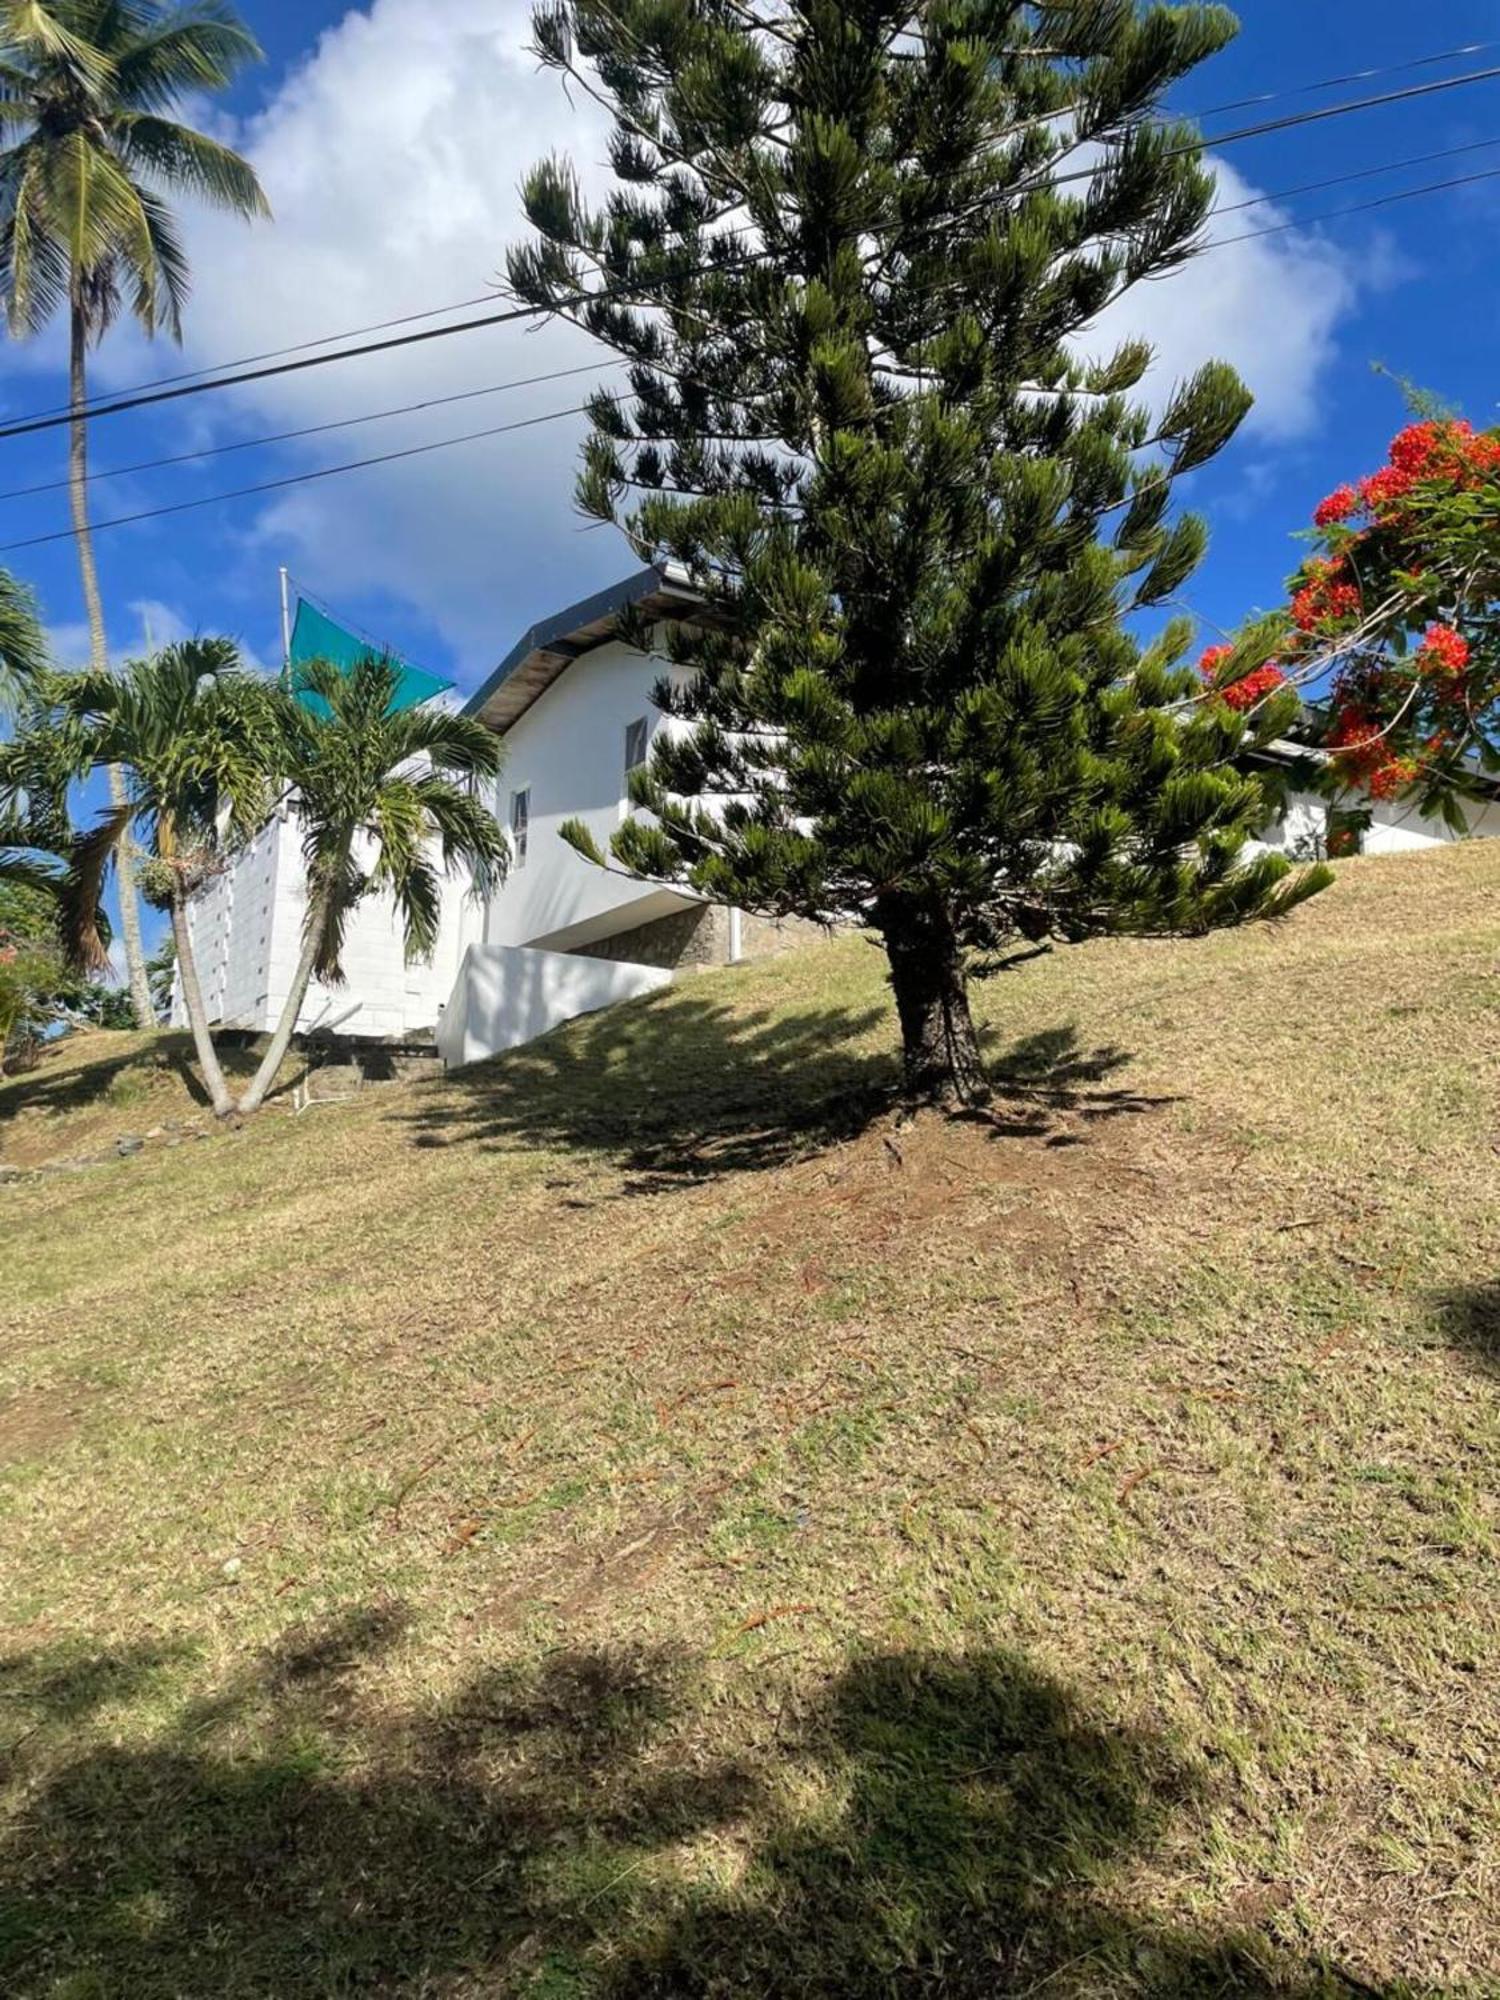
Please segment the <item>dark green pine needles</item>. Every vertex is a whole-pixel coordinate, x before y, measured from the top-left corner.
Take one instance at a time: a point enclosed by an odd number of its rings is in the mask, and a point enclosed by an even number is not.
[[[1191,257],[1213,195],[1192,129],[1161,116],[1163,94],[1233,36],[1227,11],[1091,0],[1047,6],[976,0],[899,7],[852,0],[559,0],[534,16],[540,54],[612,110],[614,192],[594,208],[564,159],[538,165],[524,190],[538,238],[509,257],[517,292],[581,324],[631,361],[628,390],[596,394],[579,495],[587,513],[619,524],[643,559],[683,564],[704,593],[705,614],[664,639],[676,669],[655,698],[681,726],[661,731],[612,849],[620,865],[759,912],[871,925],[888,951],[912,1093],[945,1100],[982,1097],[985,1077],[968,1015],[967,978],[1050,944],[1114,932],[1175,936],[1284,913],[1326,879],[1243,849],[1268,811],[1246,753],[1286,727],[1297,702],[1287,693],[1239,716],[1183,664],[1191,628],[1180,616],[1144,645],[1137,614],[1174,600],[1204,554],[1204,523],[1171,513],[1173,483],[1224,447],[1250,404],[1233,370],[1212,361],[1154,411],[1130,399],[1151,359],[1139,340],[1104,356],[1088,329],[1121,293]]]

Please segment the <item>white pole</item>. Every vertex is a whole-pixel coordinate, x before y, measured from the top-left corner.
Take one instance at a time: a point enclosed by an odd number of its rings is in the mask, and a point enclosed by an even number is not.
[[[287,569],[284,565],[279,568],[280,602],[283,649],[283,672],[290,673],[291,626],[289,592],[289,578]]]
[[[739,907],[733,905],[729,911],[728,963],[736,964],[742,961],[742,914]]]

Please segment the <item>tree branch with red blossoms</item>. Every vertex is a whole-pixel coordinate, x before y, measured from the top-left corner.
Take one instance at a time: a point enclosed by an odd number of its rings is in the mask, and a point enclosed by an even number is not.
[[[1409,425],[1392,443],[1387,463],[1355,485],[1342,485],[1319,504],[1313,515],[1314,551],[1289,581],[1287,609],[1249,624],[1232,645],[1210,647],[1199,664],[1209,691],[1243,714],[1294,689],[1311,694],[1315,704],[1304,713],[1302,734],[1325,753],[1330,788],[1363,792],[1378,800],[1404,798],[1462,831],[1465,804],[1487,795],[1484,777],[1500,769],[1500,431],[1478,432],[1461,419],[1433,418]]]

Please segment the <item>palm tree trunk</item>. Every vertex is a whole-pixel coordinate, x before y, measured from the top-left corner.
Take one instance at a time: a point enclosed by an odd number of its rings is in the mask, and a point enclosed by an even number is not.
[[[91,664],[97,674],[109,671],[107,636],[88,516],[87,475],[86,363],[87,319],[76,293],[70,305],[70,401],[73,413],[70,429],[69,472],[70,503],[91,647]],[[133,849],[127,834],[118,844],[115,859],[128,984],[139,1027],[149,1028],[154,1020],[141,933],[140,906],[136,884]],[[126,800],[124,773],[118,765],[107,767],[111,805],[122,806]]]
[[[238,1111],[247,1116],[259,1108],[272,1085],[287,1054],[310,985],[327,914],[327,902],[334,892],[331,884],[321,892],[309,910],[303,945],[289,994],[273,1036],[251,1083],[239,1102]]]
[[[227,1117],[235,1108],[211,1035],[192,947],[185,896],[174,887],[171,904],[171,920],[182,997],[204,1082],[210,1096],[211,1107],[216,1117]]]

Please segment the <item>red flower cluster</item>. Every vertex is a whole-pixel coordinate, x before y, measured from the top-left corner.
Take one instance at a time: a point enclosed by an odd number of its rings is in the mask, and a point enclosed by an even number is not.
[[[1500,468],[1500,435],[1477,433],[1465,420],[1446,422],[1429,421],[1409,426],[1391,442],[1388,466],[1360,483],[1359,499],[1375,516],[1386,515],[1422,481],[1444,480],[1461,489],[1474,486]]]
[[[1469,423],[1460,420],[1449,422],[1428,421],[1409,426],[1392,441],[1387,465],[1355,485],[1343,484],[1318,504],[1312,519],[1319,530],[1348,522],[1361,512],[1368,512],[1377,524],[1391,526],[1394,512],[1420,482],[1442,479],[1462,489],[1477,485],[1483,478],[1500,470],[1500,434],[1476,433]]]
[[[1360,508],[1360,493],[1352,486],[1345,483],[1320,502],[1313,515],[1314,524],[1321,529],[1348,520]]]
[[[1361,710],[1350,708],[1339,712],[1328,739],[1337,772],[1347,782],[1362,784],[1374,800],[1388,800],[1414,781],[1420,769],[1415,759],[1394,755],[1389,739],[1378,723]]]
[[[1244,713],[1285,685],[1287,677],[1275,663],[1268,663],[1221,691],[1224,699],[1235,711]]]
[[[1286,676],[1273,661],[1250,672],[1218,691],[1229,706],[1240,713],[1246,712],[1286,683]],[[1206,683],[1213,685],[1225,662],[1233,653],[1234,647],[1228,643],[1208,647],[1200,659],[1199,670]]]
[[[1333,558],[1321,558],[1309,563],[1303,571],[1305,582],[1292,598],[1291,613],[1293,621],[1301,632],[1310,632],[1335,626],[1356,615],[1361,607],[1361,595],[1357,585],[1343,576],[1341,561]]]
[[[1426,631],[1416,657],[1418,672],[1454,677],[1462,673],[1468,666],[1471,655],[1468,642],[1456,629],[1444,624],[1434,624]]]

